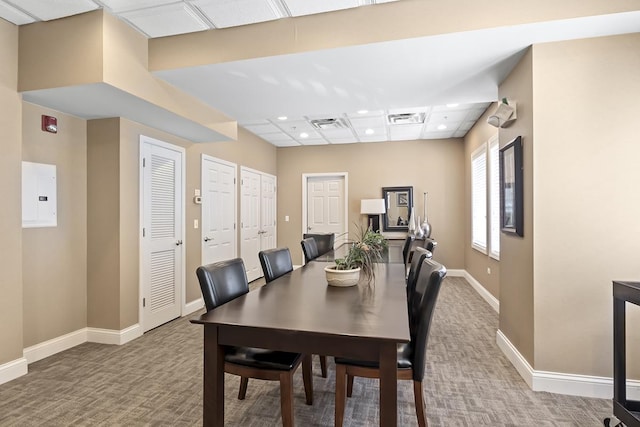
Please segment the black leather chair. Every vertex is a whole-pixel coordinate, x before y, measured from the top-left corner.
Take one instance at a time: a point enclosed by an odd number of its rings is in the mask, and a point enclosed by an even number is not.
[[[303,235],[303,240],[310,237],[314,239],[317,247],[318,255],[322,255],[334,249],[335,237],[335,233],[318,234],[320,233],[307,233]]]
[[[446,274],[445,267],[430,259],[425,258],[421,267],[420,272],[412,298],[413,304],[409,311],[409,317],[411,341],[407,344],[398,344],[398,379],[413,380],[414,396],[418,426],[423,427],[427,426],[424,403],[422,382],[424,377],[427,344],[432,317],[442,281]],[[335,426],[342,426],[345,406],[345,387],[347,396],[351,397],[353,388],[353,378],[357,376],[369,378],[379,378],[379,369],[378,362],[360,361],[341,358],[335,358],[336,363]]]
[[[303,363],[303,378],[307,405],[311,405],[313,400],[313,394],[310,356],[304,356],[300,354],[247,347],[237,347],[227,346],[225,350],[225,372],[240,376],[241,382],[238,399],[243,400],[246,395],[248,378],[253,378],[276,381],[280,382],[282,424],[286,427],[294,427],[293,396],[293,374],[300,364]],[[198,267],[196,271],[207,310],[212,310],[236,298],[249,292],[249,288],[244,265],[241,258],[229,260]]]
[[[437,245],[437,241],[436,241],[433,239],[429,238],[425,238],[424,248],[431,252],[433,254]]]
[[[301,244],[302,248],[305,259],[305,263],[307,263],[319,256],[317,245],[315,239],[311,237],[302,239]]]
[[[413,255],[410,263],[410,267],[408,272],[406,281],[407,285],[407,298],[409,303],[414,293],[415,286],[423,264],[424,259],[431,258],[431,253],[425,249],[421,247],[416,247],[413,252]]]
[[[293,267],[291,255],[288,248],[275,248],[262,251],[259,252],[258,255],[264,275],[266,283],[268,283],[279,277],[292,271],[293,271]]]
[[[408,235],[405,240],[403,247],[402,253],[403,257],[403,261],[406,267],[411,260],[409,257],[410,251],[411,253],[411,248],[412,244],[415,239],[415,237],[411,235]]]

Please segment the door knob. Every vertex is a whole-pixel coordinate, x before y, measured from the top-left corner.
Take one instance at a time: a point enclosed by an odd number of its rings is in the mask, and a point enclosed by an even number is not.
[[[178,246],[182,245],[183,241],[182,240],[179,240],[176,242],[176,246]]]
[[[209,240],[213,240],[213,238],[206,237],[205,236],[203,240],[206,242],[211,241]]]

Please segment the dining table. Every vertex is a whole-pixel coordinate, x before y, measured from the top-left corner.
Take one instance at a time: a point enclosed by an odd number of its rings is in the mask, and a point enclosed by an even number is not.
[[[246,346],[307,354],[318,354],[363,360],[378,361],[380,367],[379,424],[385,426],[397,426],[397,344],[410,342],[404,267],[403,262],[378,263],[375,268],[375,279],[371,281],[361,280],[357,285],[349,287],[334,287],[327,284],[324,268],[329,265],[336,251],[290,272],[265,285],[191,320],[191,323],[204,325],[203,426],[224,426],[224,346]]]

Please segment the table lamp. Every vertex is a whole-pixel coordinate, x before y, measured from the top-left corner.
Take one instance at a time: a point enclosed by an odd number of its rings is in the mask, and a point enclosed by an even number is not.
[[[361,214],[368,214],[368,229],[374,231],[380,231],[379,215],[386,213],[385,206],[385,199],[361,199]]]

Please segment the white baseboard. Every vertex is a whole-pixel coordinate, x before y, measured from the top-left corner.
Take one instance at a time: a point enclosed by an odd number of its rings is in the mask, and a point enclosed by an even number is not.
[[[462,269],[447,269],[447,276],[452,277],[465,277],[466,271]]]
[[[29,364],[38,361],[55,354],[64,351],[87,341],[87,327],[79,330],[60,336],[32,346],[28,347],[23,350],[23,355]]]
[[[182,317],[189,315],[199,310],[204,307],[204,302],[202,298],[199,298],[184,305],[183,310]]]
[[[483,299],[498,313],[500,309],[499,306],[499,300],[490,293],[487,289],[483,287],[481,283],[479,282],[465,270],[459,270],[463,273],[462,275]]]
[[[28,370],[28,363],[26,358],[23,357],[0,365],[0,384],[3,384],[13,380],[27,374]]]
[[[131,341],[143,335],[141,326],[138,323],[129,327],[119,331],[117,330],[112,330],[96,328],[87,328],[87,341],[96,343],[116,345],[121,345]]]
[[[609,377],[601,377],[543,371],[535,371],[502,332],[498,329],[497,336],[497,344],[532,390],[537,391],[544,391],[554,393],[587,397],[609,399],[613,398],[613,379]],[[640,381],[634,380],[627,380],[627,398],[633,400],[640,400]]]

